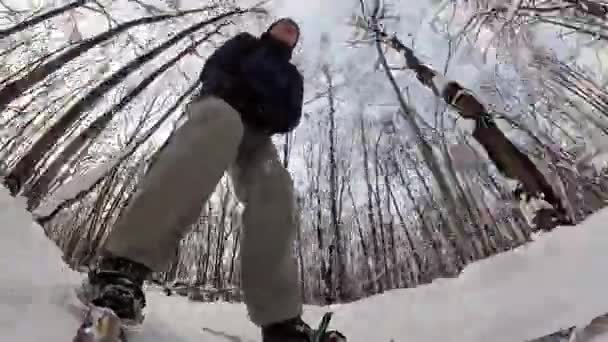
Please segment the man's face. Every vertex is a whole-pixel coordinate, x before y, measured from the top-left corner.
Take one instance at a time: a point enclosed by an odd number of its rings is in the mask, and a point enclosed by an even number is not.
[[[279,40],[287,44],[291,47],[294,47],[297,41],[298,37],[298,29],[290,23],[285,21],[281,21],[274,26],[270,32],[271,36],[278,40]]]

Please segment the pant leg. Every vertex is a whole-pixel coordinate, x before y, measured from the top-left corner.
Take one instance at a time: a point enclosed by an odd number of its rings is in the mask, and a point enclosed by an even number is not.
[[[141,263],[155,271],[164,271],[174,255],[180,241],[200,215],[203,206],[216,187],[224,173],[236,158],[243,133],[243,126],[239,114],[232,107],[222,100],[214,97],[207,97],[202,100],[191,103],[187,110],[189,119],[178,129],[159,153],[126,211],[120,217],[105,243],[104,252]]]
[[[296,260],[293,251],[293,245],[296,229],[296,219],[292,180],[290,174],[282,165],[270,137],[246,129],[235,165],[230,171],[239,200],[246,206],[243,215],[243,238],[241,246],[242,283],[246,303],[251,321],[260,326],[295,317],[302,313],[302,305]]]

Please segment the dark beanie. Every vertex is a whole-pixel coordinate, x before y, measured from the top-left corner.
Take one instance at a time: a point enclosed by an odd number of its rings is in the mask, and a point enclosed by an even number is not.
[[[285,22],[291,25],[296,28],[297,32],[297,36],[296,41],[294,45],[294,47],[296,46],[299,40],[300,36],[300,28],[298,24],[292,19],[287,17],[283,18],[281,18],[272,23],[266,31],[266,34],[269,34],[271,30],[272,30],[274,26],[282,22]]]

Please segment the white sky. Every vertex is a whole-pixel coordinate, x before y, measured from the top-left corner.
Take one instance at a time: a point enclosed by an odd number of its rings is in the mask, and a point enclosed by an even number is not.
[[[294,60],[306,78],[306,100],[327,86],[317,70],[321,62],[329,62],[339,81],[341,73],[347,85],[336,89],[339,122],[344,131],[338,139],[351,139],[351,130],[357,127],[355,119],[365,105],[364,115],[372,120],[391,113],[396,109],[395,96],[381,69],[374,70],[377,56],[374,46],[349,47],[344,43],[355,35],[355,29],[347,24],[354,12],[358,14],[359,2],[355,0],[337,0],[333,1],[313,0],[303,1],[275,0],[268,3],[271,15],[265,22],[270,22],[281,16],[291,16],[300,24],[302,33],[301,43]],[[396,32],[406,44],[413,45],[418,57],[438,70],[442,70],[448,53],[448,33],[445,29],[445,19],[452,15],[449,6],[431,26],[439,2],[432,0],[395,0],[392,7],[402,15],[400,22],[386,22],[388,32]],[[481,79],[492,79],[497,60],[491,58],[483,60],[479,46],[469,45],[465,42],[455,54],[446,75],[474,91],[484,100],[485,96],[480,90]],[[537,44],[550,49],[563,56],[580,49],[581,53],[578,61],[596,71],[598,80],[606,80],[608,49],[599,52],[570,40],[567,45],[556,38],[559,33],[553,28],[544,28],[536,32]],[[431,122],[438,105],[437,99],[414,79],[411,72],[397,72],[399,82],[407,91],[418,111]],[[88,11],[81,11],[82,15],[76,17],[79,31],[86,37],[99,32],[105,28],[105,19]],[[304,109],[318,116],[309,123],[305,122],[296,130],[299,141],[310,141],[317,131],[306,126],[328,114],[317,110],[327,107],[324,99]],[[132,10],[138,7],[123,0],[103,1],[111,6],[112,13],[117,19],[124,20],[141,16],[145,12]],[[170,31],[166,25],[148,26],[131,31],[140,40],[163,41]],[[170,86],[187,83],[178,72],[172,71],[166,74],[166,78],[152,85],[153,89],[147,94],[157,94]],[[111,70],[119,67],[137,54],[135,49],[123,49],[119,51],[109,50]],[[197,77],[203,61],[193,57],[184,60],[179,67],[192,78]],[[69,1],[15,0],[4,0],[8,4],[18,9],[43,4],[62,4]],[[468,14],[457,12],[449,33],[453,35],[468,18]],[[302,148],[296,147],[293,151],[292,169],[298,177],[303,165],[297,153]],[[254,23],[249,19],[247,28],[256,34],[265,28],[261,23]],[[171,54],[166,54],[156,59],[144,68],[151,69],[161,64]],[[183,9],[202,5],[198,0],[182,0]],[[392,65],[403,65],[402,57],[389,54]],[[329,35],[329,44],[321,46],[320,41],[323,34]],[[489,35],[482,32],[481,47],[488,41]],[[71,32],[69,28],[64,28],[64,37],[57,37],[62,41]],[[247,0],[238,3],[244,6],[258,1]],[[202,51],[209,53],[213,49],[208,44]],[[66,17],[57,20],[66,24]],[[191,17],[187,22],[192,23],[196,17]]]

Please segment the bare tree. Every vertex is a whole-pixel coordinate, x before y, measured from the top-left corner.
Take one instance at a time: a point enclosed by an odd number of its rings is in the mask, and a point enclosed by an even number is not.
[[[416,136],[421,137],[414,120],[416,116],[414,109],[407,106],[393,77],[381,47],[381,42],[385,42],[394,49],[404,54],[407,68],[413,70],[421,83],[431,89],[435,95],[441,98],[448,104],[454,107],[463,118],[475,120],[475,128],[473,136],[485,149],[489,157],[503,174],[510,178],[515,179],[521,182],[523,191],[531,198],[543,199],[553,206],[553,210],[539,210],[537,223],[546,222],[542,229],[550,229],[559,224],[568,224],[572,222],[567,216],[560,199],[555,193],[543,175],[526,155],[521,152],[506,137],[498,127],[483,105],[468,91],[456,82],[445,82],[440,74],[426,65],[422,64],[414,54],[413,50],[404,45],[395,35],[391,37],[381,29],[379,22],[383,14],[383,9],[377,1],[372,12],[366,20],[368,27],[376,37],[378,52],[385,70],[397,94],[404,113],[413,113],[406,117]],[[455,213],[454,197],[450,195],[449,185],[443,180],[438,166],[433,156],[431,147],[422,139],[420,144],[422,153],[439,183],[440,187],[446,196],[450,213]],[[459,229],[455,232],[462,239],[464,231]],[[550,215],[553,219],[547,221],[542,218],[546,215]]]
[[[212,32],[197,40],[167,62],[143,79],[137,86],[130,90],[126,96],[122,98],[120,102],[109,109],[97,118],[65,147],[59,156],[54,159],[44,172],[31,186],[27,186],[23,192],[25,197],[28,198],[28,206],[31,210],[37,207],[43,195],[48,192],[48,187],[52,181],[58,174],[64,165],[84,146],[86,142],[96,139],[109,124],[115,114],[119,112],[124,108],[162,74],[203,43],[207,41],[213,35],[218,33],[221,27],[228,24],[224,23],[217,26]]]
[[[370,227],[372,238],[372,244],[373,254],[372,258],[373,262],[374,280],[378,280],[378,272],[377,268],[381,263],[380,258],[381,258],[378,239],[378,223],[374,214],[374,203],[373,199],[374,195],[370,171],[369,145],[367,141],[367,133],[363,116],[360,116],[359,123],[361,143],[363,162],[363,168],[367,191],[367,213],[368,223]],[[378,292],[383,292],[384,288],[382,282],[378,282],[376,287]]]
[[[13,26],[6,29],[0,30],[0,40],[5,38],[20,31],[23,31],[44,21],[60,15],[71,10],[84,6],[84,5],[91,0],[77,0],[52,10],[46,12],[23,21]]]
[[[34,65],[31,71],[22,77],[6,84],[0,91],[0,111],[3,111],[9,103],[15,100],[25,92],[47,77],[60,69],[69,62],[77,58],[93,48],[107,41],[132,28],[142,25],[156,23],[182,17],[191,14],[199,13],[213,9],[213,7],[205,7],[205,8],[182,12],[182,13],[141,18],[126,22],[97,35],[73,46],[51,60],[43,64],[41,63],[59,51],[39,59]],[[138,62],[134,60],[132,69],[127,69],[123,71],[123,78],[127,76],[135,68],[139,67]],[[163,51],[169,46],[174,45],[171,43],[166,47],[160,49],[159,53]]]
[[[82,114],[82,112],[88,110],[93,106],[101,99],[103,95],[126,78],[133,72],[184,38],[200,30],[206,26],[213,23],[232,16],[242,14],[247,12],[246,10],[234,9],[191,26],[177,34],[172,38],[163,43],[149,52],[136,58],[128,63],[98,85],[85,96],[72,106],[68,110],[31,148],[29,152],[19,161],[4,180],[4,183],[9,189],[13,195],[17,194],[21,189],[26,181],[32,177],[36,169],[36,166],[46,153],[54,146],[56,142],[66,131]]]
[[[334,286],[331,290],[333,294],[332,298],[340,299],[342,297],[344,276],[344,250],[341,231],[340,232],[341,221],[338,210],[338,202],[339,198],[338,189],[338,167],[336,159],[336,129],[335,114],[336,110],[334,100],[334,89],[333,80],[328,65],[324,65],[322,69],[324,75],[327,83],[329,119],[330,126],[328,131],[329,143],[329,172],[330,170],[329,181],[330,189],[329,196],[331,215],[331,225],[334,233],[334,237],[332,245],[335,249],[334,258],[329,260],[330,264],[335,268],[335,281]]]

